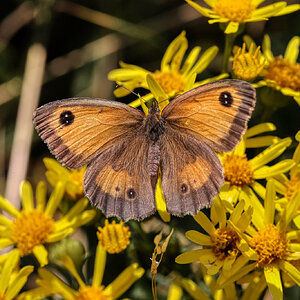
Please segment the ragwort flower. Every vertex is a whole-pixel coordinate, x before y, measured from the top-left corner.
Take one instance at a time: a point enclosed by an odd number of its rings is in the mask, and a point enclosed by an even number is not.
[[[137,280],[144,274],[144,269],[140,267],[135,263],[126,268],[115,280],[105,287],[102,285],[102,281],[106,262],[106,253],[103,247],[98,243],[95,260],[94,269],[94,274],[91,285],[86,285],[78,273],[72,260],[67,256],[62,257],[62,261],[65,267],[74,277],[77,281],[79,285],[79,289],[73,289],[52,273],[46,269],[42,268],[39,269],[39,273],[40,277],[37,281],[37,283],[48,296],[57,294],[62,296],[65,300],[110,300],[117,299]]]
[[[251,81],[258,77],[264,67],[265,61],[261,56],[260,47],[255,47],[252,43],[247,53],[246,51],[246,46],[245,42],[242,47],[243,48],[238,48],[234,56],[232,69],[235,77],[239,79],[247,81]]]
[[[225,34],[236,33],[238,30],[240,25],[249,22],[255,22],[264,20],[268,20],[269,17],[285,15],[293,12],[299,10],[300,5],[296,4],[287,6],[287,3],[284,1],[277,2],[260,8],[257,7],[265,0],[243,0],[239,1],[231,0],[204,0],[211,8],[206,8],[201,6],[190,0],[185,0],[185,1],[203,15],[210,18],[209,23],[226,23]]]
[[[186,231],[186,237],[197,244],[205,246],[202,249],[194,250],[181,254],[176,258],[176,262],[182,264],[191,263],[197,261],[206,266],[208,275],[213,275],[221,270],[230,270],[232,265],[240,255],[242,246],[240,237],[232,226],[228,224],[228,220],[235,224],[240,230],[242,233],[249,226],[252,215],[252,209],[250,206],[245,212],[244,209],[245,203],[242,201],[238,203],[231,213],[229,219],[226,218],[226,210],[219,197],[216,197],[213,202],[210,215],[211,222],[201,210],[194,218],[209,235],[206,235],[194,230]]]
[[[290,229],[290,223],[297,213],[295,208],[300,206],[300,192],[289,202],[281,216],[275,216],[275,203],[276,193],[274,179],[268,181],[264,201],[264,205],[261,209],[256,211],[253,215],[257,214],[256,218],[252,218],[252,226],[248,227],[245,232],[241,232],[235,224],[230,223],[235,229],[241,239],[246,241],[245,246],[241,251],[243,252],[243,257],[247,258],[243,266],[235,264],[233,264],[231,270],[223,272],[218,279],[218,283],[221,288],[228,284],[240,279],[246,275],[250,278],[247,274],[254,270],[258,272],[263,272],[265,281],[261,281],[260,291],[262,292],[267,285],[274,299],[283,299],[283,293],[280,272],[286,273],[291,278],[300,286],[300,271],[291,262],[300,259],[300,251],[298,242],[300,235],[299,230],[294,230]],[[252,279],[258,274],[254,272]]]
[[[269,36],[265,35],[262,47],[263,49],[263,54],[266,59],[266,66],[263,75],[264,78],[255,85],[257,87],[267,86],[279,91],[284,95],[293,97],[300,106],[300,64],[296,62],[299,53],[300,41],[300,37],[294,36],[289,42],[286,49],[284,56],[280,56],[274,57],[274,56],[271,50],[271,41]]]
[[[253,195],[253,189],[258,195],[263,196],[265,192],[264,187],[256,180],[261,179],[265,179],[272,176],[286,172],[294,166],[293,160],[289,159],[283,160],[271,166],[267,166],[267,164],[282,154],[291,143],[291,138],[285,138],[273,144],[253,158],[249,160],[246,155],[246,151],[245,140],[243,139],[237,147],[232,152],[220,154],[220,158],[224,168],[224,172],[225,184],[221,187],[220,194],[221,199],[229,202],[235,204],[237,200],[244,199],[248,205],[254,205],[254,211],[256,207],[250,199]]]
[[[126,64],[124,62],[120,62],[121,68],[113,70],[109,73],[108,78],[129,89],[128,91],[122,87],[117,88],[114,92],[116,97],[122,97],[129,94],[131,90],[140,87],[147,89],[149,89],[147,81],[147,75],[151,75],[160,86],[164,93],[165,100],[166,99],[172,98],[197,86],[215,80],[224,78],[228,76],[227,74],[222,74],[212,79],[208,79],[200,82],[195,82],[196,75],[202,72],[207,67],[217,54],[218,50],[216,46],[211,47],[204,52],[202,56],[198,59],[201,48],[198,46],[193,48],[183,63],[183,58],[188,47],[188,42],[183,31],[179,36],[174,39],[168,47],[162,59],[160,69],[153,72],[149,71],[138,66]],[[150,92],[142,97],[147,101],[153,98],[153,94]],[[136,107],[140,105],[140,99],[137,99],[129,105]]]
[[[10,246],[15,246],[18,250],[19,257],[31,254],[34,254],[42,267],[48,263],[48,252],[44,244],[56,242],[64,238],[75,230],[75,229],[88,222],[96,215],[94,210],[84,210],[88,203],[87,199],[83,198],[75,204],[71,210],[64,216],[57,221],[53,217],[59,204],[62,199],[64,192],[64,185],[59,181],[52,193],[46,204],[46,182],[39,182],[36,191],[36,206],[35,208],[33,193],[30,183],[25,181],[21,185],[21,191],[22,209],[18,210],[7,200],[0,196],[0,208],[12,216],[13,220],[8,219],[4,215],[0,214],[0,222],[2,226],[0,233],[0,248],[4,248]]]

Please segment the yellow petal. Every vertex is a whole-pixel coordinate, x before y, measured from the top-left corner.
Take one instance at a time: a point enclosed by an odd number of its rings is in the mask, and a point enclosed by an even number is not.
[[[169,289],[168,294],[167,300],[181,300],[182,298],[183,291],[182,290],[181,286],[179,285],[174,281],[173,281]]]
[[[175,262],[179,264],[187,264],[198,261],[201,261],[201,263],[205,264],[214,262],[216,259],[211,249],[197,249],[199,250],[194,250],[183,253],[179,255],[175,258]]]
[[[19,209],[18,211],[9,201],[8,201],[0,195],[0,209],[5,211],[11,215],[12,216],[16,218],[20,215]]]
[[[218,47],[216,46],[212,46],[205,51],[200,58],[193,68],[191,69],[190,73],[196,73],[198,74],[202,72],[211,62],[214,59],[218,52]]]
[[[274,15],[280,11],[286,6],[286,2],[282,1],[283,2],[279,2],[262,7],[255,10],[252,14],[251,19],[254,18],[266,18],[270,17]]]
[[[292,13],[293,12],[298,11],[300,9],[300,5],[298,4],[291,4],[293,5],[289,5],[285,7],[277,13],[276,12],[276,16],[279,16]]]
[[[254,171],[253,178],[256,179],[262,179],[272,177],[286,172],[292,168],[295,164],[295,162],[291,159],[285,159],[287,160],[283,160],[272,166],[264,166]]]
[[[61,259],[63,264],[64,264],[65,268],[74,276],[79,284],[80,287],[84,287],[85,285],[85,284],[78,273],[75,266],[73,261],[72,260],[68,255],[64,255]]]
[[[271,50],[271,41],[269,35],[265,35],[263,41],[262,45],[263,53],[266,58],[269,62],[274,60],[274,58],[273,54]]]
[[[101,285],[105,268],[106,264],[106,252],[104,248],[102,247],[100,242],[99,241],[96,250],[96,252],[94,266],[94,270],[93,281],[92,285],[96,287],[102,286]]]
[[[133,101],[128,104],[129,105],[133,107],[135,107],[135,108],[140,106],[140,98],[137,99]],[[144,94],[143,98],[145,102],[145,103],[150,100],[154,98],[154,96],[150,93],[149,93],[145,95]]]
[[[194,86],[192,87],[194,88],[202,85],[208,83],[215,81],[221,80],[229,77],[229,74],[227,73],[224,73],[220,74],[220,75],[208,78],[207,79],[195,82]]]
[[[15,298],[23,287],[27,281],[29,275],[33,272],[34,268],[33,266],[25,266],[19,271],[17,275],[14,279],[13,281],[10,285],[5,294],[5,299],[15,299]]]
[[[210,298],[198,287],[196,283],[189,279],[183,278],[181,281],[181,283],[183,287],[193,299],[198,300],[209,300]]]
[[[286,261],[282,260],[279,261],[279,266],[281,270],[282,270],[292,278],[299,287],[300,285],[300,271],[294,266],[290,263]]]
[[[146,79],[150,90],[155,98],[159,104],[160,111],[162,111],[165,106],[169,103],[168,99],[168,95],[167,95],[159,84],[154,78],[152,75],[148,74]]]
[[[53,216],[59,204],[63,197],[64,193],[64,185],[62,182],[58,182],[55,187],[50,197],[45,210],[45,214],[51,217]]]
[[[193,242],[198,244],[201,245],[211,245],[211,239],[210,237],[199,232],[195,230],[190,230],[185,233],[185,234],[187,238]]]
[[[13,249],[8,256],[7,260],[5,261],[1,271],[0,290],[0,295],[1,295],[5,294],[5,292],[9,284],[11,279],[11,275],[17,265],[19,261],[20,257],[19,251],[17,249]]]
[[[285,52],[284,57],[286,59],[292,64],[296,63],[299,53],[300,41],[300,37],[296,36],[290,40],[288,44]]]
[[[267,283],[269,289],[272,295],[274,300],[282,300],[283,298],[283,293],[281,281],[280,274],[278,267],[274,266],[270,266],[268,267],[264,267],[264,273]]]
[[[274,201],[276,196],[274,180],[271,179],[267,181],[266,191],[265,202],[264,200],[265,212],[265,216],[264,221],[265,225],[269,224],[273,224],[274,220],[275,210],[275,203]]]
[[[161,71],[170,71],[171,69],[171,65],[173,61],[174,56],[178,54],[179,55],[178,59],[179,59],[181,63],[182,59],[182,58],[188,46],[188,42],[185,36],[185,31],[182,31],[170,44],[167,49],[161,61]]]
[[[48,264],[48,252],[44,246],[42,245],[38,245],[33,248],[33,253],[35,257],[36,257],[39,262],[41,266],[42,267]]]
[[[218,260],[217,259],[214,263],[207,268],[207,273],[208,275],[212,275],[212,276],[217,274],[222,266],[223,266],[223,261]]]
[[[193,48],[185,60],[185,61],[181,69],[181,74],[182,72],[183,77],[186,77],[188,73],[190,73],[191,68],[192,68],[196,61],[198,57],[201,50],[201,47],[197,46]]]
[[[278,137],[274,136],[262,136],[260,137],[250,138],[246,140],[246,147],[249,148],[259,148],[269,146],[275,143],[276,143],[280,140]]]
[[[218,222],[219,224],[219,228],[224,228],[226,225],[226,211],[219,196],[218,196],[214,198],[212,208],[211,206],[211,210],[210,217],[213,222],[213,223],[215,226]]]
[[[155,191],[155,195],[156,207],[158,211],[160,216],[163,220],[165,222],[170,222],[171,218],[169,213],[167,212],[165,199],[163,193],[161,185],[161,176],[158,176],[157,183]]]
[[[72,228],[65,228],[67,229],[60,230],[50,234],[47,239],[47,243],[53,243],[59,241],[63,239],[72,233],[75,230]]]
[[[185,0],[188,4],[194,8],[201,14],[207,17],[210,17],[213,12],[212,10],[205,8],[192,1],[188,0]]]
[[[143,268],[139,268],[137,263],[135,263],[125,269],[113,282],[106,287],[104,291],[108,294],[113,296],[114,300],[120,297],[124,292],[130,288],[133,283],[141,277],[143,276],[144,272],[145,272]]]
[[[284,152],[287,147],[291,145],[292,140],[289,138],[284,138],[277,143],[272,145],[259,154],[255,157],[253,159],[249,160],[249,162],[254,170],[255,170],[268,163],[272,160],[274,159]]]
[[[21,195],[22,207],[24,211],[30,211],[34,209],[33,194],[32,188],[31,184],[27,181],[23,181],[20,186],[21,191]]]
[[[37,186],[36,191],[36,206],[38,210],[43,211],[46,203],[47,191],[47,187],[46,182],[42,181],[40,181]]]
[[[224,33],[226,34],[230,34],[235,33],[238,31],[239,27],[239,23],[230,21],[227,26]]]
[[[209,220],[205,214],[200,211],[199,211],[197,215],[193,216],[193,217],[196,221],[205,231],[211,235],[215,232],[215,228],[211,221]]]
[[[257,125],[253,126],[247,130],[244,136],[244,137],[248,138],[251,137],[267,132],[274,131],[276,130],[276,126],[272,123],[267,123],[267,122],[265,123],[261,123]]]

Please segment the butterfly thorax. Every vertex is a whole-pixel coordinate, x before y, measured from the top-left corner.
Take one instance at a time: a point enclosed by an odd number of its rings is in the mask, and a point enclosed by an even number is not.
[[[155,106],[153,106],[153,107],[149,109],[148,114],[144,122],[144,126],[145,134],[151,141],[156,142],[158,141],[160,136],[164,133],[165,129],[165,121],[161,116],[159,109]]]

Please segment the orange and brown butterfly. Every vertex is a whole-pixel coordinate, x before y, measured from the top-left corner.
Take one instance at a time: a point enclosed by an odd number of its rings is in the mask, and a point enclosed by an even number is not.
[[[90,98],[73,98],[51,102],[36,109],[34,113],[34,123],[41,138],[47,143],[50,150],[62,164],[70,168],[79,168],[88,164],[83,183],[86,195],[94,205],[102,210],[107,217],[116,216],[125,221],[132,219],[140,220],[154,213],[156,209],[155,202],[155,188],[160,168],[162,187],[168,212],[174,215],[183,216],[187,214],[195,215],[200,210],[211,205],[212,200],[219,192],[219,187],[224,183],[223,168],[215,152],[223,152],[230,151],[237,145],[246,129],[247,123],[255,104],[255,89],[248,83],[237,80],[223,80],[200,86],[181,95],[168,104],[161,113],[156,104],[151,107],[147,116],[139,110],[122,103],[107,100]]]

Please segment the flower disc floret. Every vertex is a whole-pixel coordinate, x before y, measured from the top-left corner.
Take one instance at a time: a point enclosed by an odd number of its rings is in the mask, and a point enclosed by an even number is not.
[[[285,233],[279,231],[277,227],[270,223],[266,228],[259,230],[250,241],[250,246],[255,250],[259,257],[257,264],[261,267],[265,267],[278,260],[282,260],[288,252],[287,247],[288,242],[286,238]]]
[[[218,0],[215,5],[214,8],[215,12],[220,16],[228,19],[231,21],[241,23],[250,18],[252,13],[256,8],[257,7],[253,5],[251,0],[233,1],[235,0]]]
[[[108,221],[109,220],[105,220],[105,225],[103,228],[99,227],[98,230],[97,234],[99,241],[105,250],[110,254],[119,253],[125,249],[131,241],[129,239],[131,234],[129,227],[125,226],[123,222],[121,221],[118,225],[114,220],[110,225]]]
[[[46,215],[41,211],[37,210],[35,210],[28,212],[22,211],[19,217],[14,220],[13,224],[12,237],[16,244],[22,256],[32,253],[34,247],[38,245],[45,243],[49,235],[53,232],[54,228],[54,221],[50,217]]]
[[[250,165],[248,160],[245,155],[228,154],[225,158],[223,162],[224,170],[224,174],[225,180],[230,182],[233,185],[237,186],[248,185],[252,183],[253,183],[254,179],[253,177],[254,173]]]
[[[184,92],[185,82],[182,76],[178,72],[174,71],[161,71],[157,70],[152,74],[155,79],[159,84],[161,86],[165,93],[171,93],[172,91],[176,91],[177,93]]]
[[[104,286],[97,287],[91,286],[84,286],[79,288],[78,294],[75,298],[74,300],[108,300],[112,299],[112,298],[104,294],[103,289],[104,291]]]
[[[221,228],[217,229],[213,235],[211,237],[212,246],[212,250],[215,255],[218,259],[223,260],[227,258],[228,256],[235,255],[237,254],[239,250],[238,251],[237,245],[240,240],[239,236],[238,235],[232,228],[228,227],[226,228]]]
[[[281,88],[289,88],[295,91],[300,91],[300,64],[296,63],[292,64],[288,60],[284,59],[281,57],[276,57],[269,65],[266,69],[265,72],[265,78],[269,80],[275,81]]]

